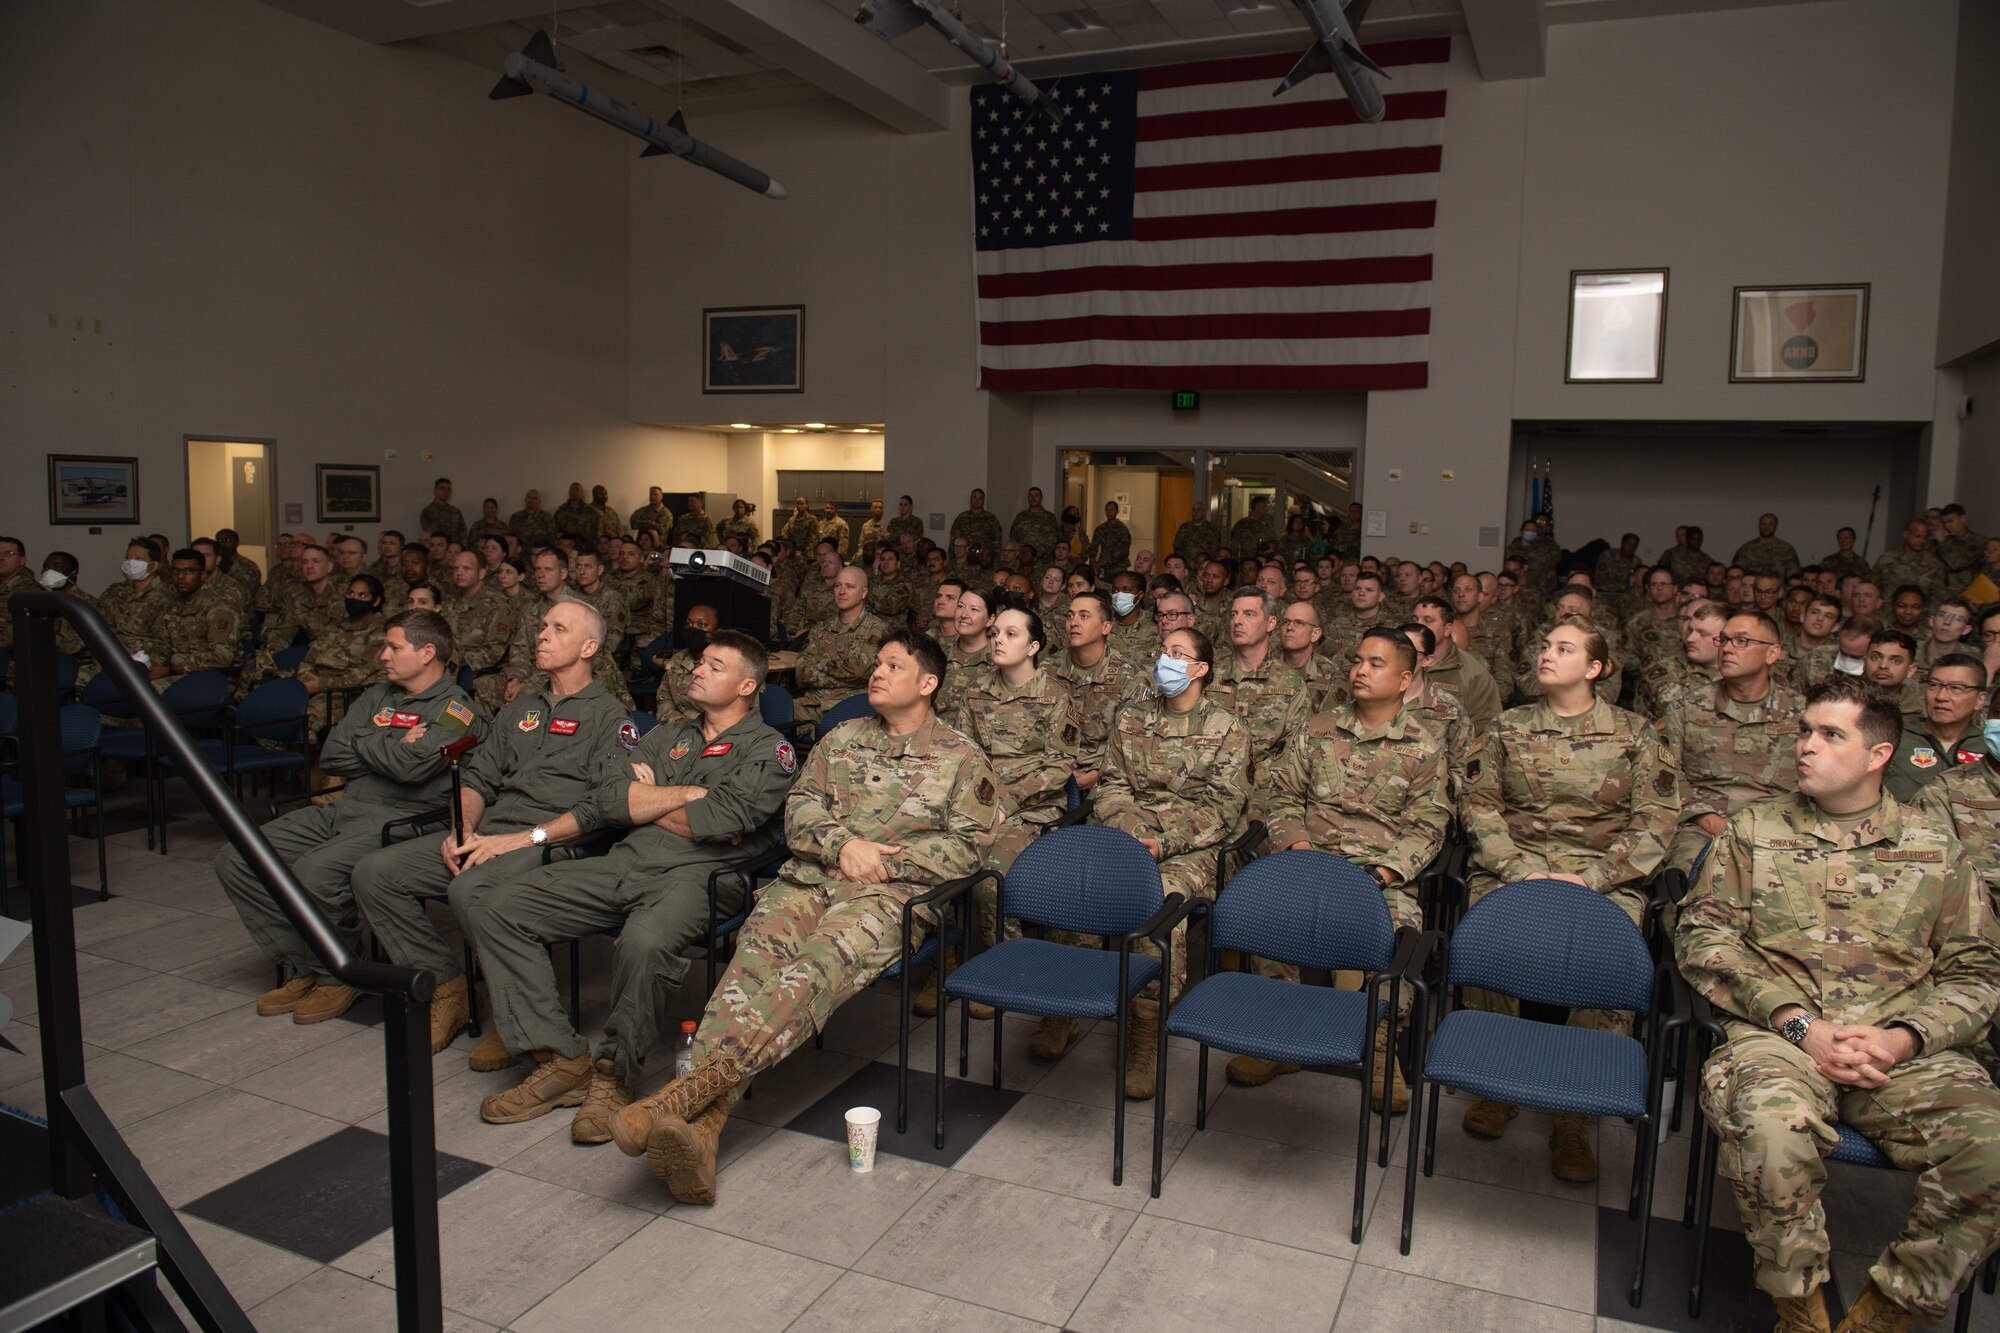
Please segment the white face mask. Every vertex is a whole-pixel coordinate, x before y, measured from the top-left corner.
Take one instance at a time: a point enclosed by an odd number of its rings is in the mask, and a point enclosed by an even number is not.
[[[53,568],[41,572],[38,577],[38,581],[42,587],[50,591],[58,591],[69,583],[68,577]]]
[[[120,564],[121,573],[130,580],[137,581],[146,577],[150,569],[150,563],[142,560],[126,560]]]
[[[1116,592],[1111,595],[1115,613],[1121,617],[1129,614],[1137,607],[1138,599],[1136,595],[1128,592]]]

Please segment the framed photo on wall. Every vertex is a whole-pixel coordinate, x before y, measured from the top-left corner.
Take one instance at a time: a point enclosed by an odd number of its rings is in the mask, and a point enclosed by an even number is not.
[[[1861,382],[1864,378],[1870,284],[1735,288],[1730,382]]]
[[[317,498],[317,521],[321,523],[377,523],[381,522],[380,467],[372,465],[334,465],[318,464],[315,469],[315,487]]]
[[[803,392],[802,349],[804,305],[737,308],[708,308],[703,311],[704,366],[702,389],[704,393],[774,393]]]
[[[49,489],[49,522],[53,525],[109,525],[136,524],[141,518],[137,458],[51,454],[47,456]]]
[[[1663,378],[1664,338],[1668,269],[1573,271],[1570,276],[1569,307],[1565,383],[1659,383]]]

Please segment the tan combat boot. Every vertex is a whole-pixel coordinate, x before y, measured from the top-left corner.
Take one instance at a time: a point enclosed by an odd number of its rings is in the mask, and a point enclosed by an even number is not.
[[[649,1138],[646,1147],[649,1169],[664,1183],[677,1202],[710,1206],[716,1202],[715,1171],[720,1136],[731,1108],[732,1099],[726,1096],[715,1099],[692,1121],[662,1120]]]
[[[611,1121],[612,1136],[626,1156],[638,1156],[647,1151],[647,1144],[658,1124],[674,1121],[688,1122],[725,1092],[741,1083],[745,1076],[732,1057],[712,1054],[686,1075],[673,1081],[649,1097],[624,1106]]]
[[[256,1012],[261,1016],[278,1016],[294,1012],[299,1002],[312,992],[316,985],[316,979],[311,976],[293,977],[281,985],[260,995],[256,1003]]]
[[[469,995],[466,976],[460,975],[438,986],[432,998],[430,1006],[430,1026],[431,1048],[434,1055],[447,1048],[470,1020]]]
[[[572,1122],[571,1136],[574,1143],[592,1145],[608,1142],[612,1139],[612,1123],[619,1111],[632,1102],[635,1096],[629,1086],[617,1075],[614,1061],[599,1058],[593,1063],[590,1081],[581,1104]]]
[[[1463,1127],[1468,1134],[1487,1139],[1498,1139],[1504,1134],[1507,1122],[1516,1117],[1519,1112],[1516,1106],[1482,1098],[1466,1110],[1463,1120]]]
[[[941,1006],[940,976],[937,966],[934,962],[929,968],[929,977],[912,1000],[912,1014],[921,1017],[931,1017],[937,1014]],[[952,949],[950,956],[950,964],[953,969],[960,965],[961,958],[958,950]]]
[[[1592,1117],[1577,1115],[1557,1115],[1550,1139],[1552,1173],[1556,1178],[1573,1183],[1588,1183],[1597,1180],[1598,1168],[1591,1144]]]
[[[1281,1076],[1299,1072],[1303,1066],[1298,1064],[1266,1061],[1255,1057],[1238,1055],[1229,1060],[1225,1067],[1226,1078],[1230,1083],[1248,1087],[1261,1086]]]
[[[1080,1026],[1077,1020],[1064,1018],[1043,1018],[1029,1041],[1029,1053],[1034,1058],[1053,1061],[1062,1057],[1077,1040]]]
[[[1816,1287],[1805,1297],[1773,1297],[1778,1316],[1773,1333],[1832,1333],[1830,1318],[1826,1307],[1823,1287]]]
[[[487,1096],[482,1100],[480,1111],[482,1120],[495,1124],[514,1124],[537,1118],[558,1106],[575,1106],[585,1100],[585,1086],[591,1081],[592,1063],[588,1053],[573,1057],[562,1057],[547,1049],[535,1052],[538,1067],[514,1088]]]
[[[468,1069],[477,1072],[498,1072],[511,1068],[518,1063],[518,1056],[506,1050],[504,1043],[496,1032],[489,1032],[468,1057]]]
[[[1834,1333],[1907,1333],[1915,1321],[1916,1316],[1893,1301],[1871,1280],[1864,1288],[1837,1328]]]
[[[1384,1106],[1384,1070],[1385,1064],[1390,1077],[1392,1089],[1389,1099],[1390,1114],[1401,1115],[1407,1112],[1410,1096],[1400,1063],[1387,1050],[1387,1027],[1377,1028],[1375,1036],[1374,1061],[1371,1068],[1372,1104],[1374,1111],[1381,1112]]]
[[[1128,1040],[1124,1078],[1124,1095],[1131,1100],[1150,1100],[1157,1092],[1157,1041],[1159,1025],[1159,1005],[1156,1000],[1142,999],[1132,1000],[1127,1031]]]
[[[342,1016],[360,997],[360,992],[348,986],[334,983],[326,985],[318,985],[295,1003],[292,1013],[294,1023],[303,1025],[325,1021]]]

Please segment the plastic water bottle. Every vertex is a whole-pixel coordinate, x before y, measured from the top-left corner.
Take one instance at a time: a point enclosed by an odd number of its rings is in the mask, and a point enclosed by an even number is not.
[[[684,1020],[681,1024],[681,1038],[676,1048],[674,1074],[676,1079],[686,1076],[692,1072],[695,1064],[694,1043],[697,1024],[694,1020]]]

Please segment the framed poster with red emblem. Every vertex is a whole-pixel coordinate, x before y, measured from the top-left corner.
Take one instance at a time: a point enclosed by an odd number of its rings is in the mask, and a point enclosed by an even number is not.
[[[1732,383],[1785,382],[1861,382],[1864,378],[1870,286],[1863,284],[1735,288],[1730,379]]]

